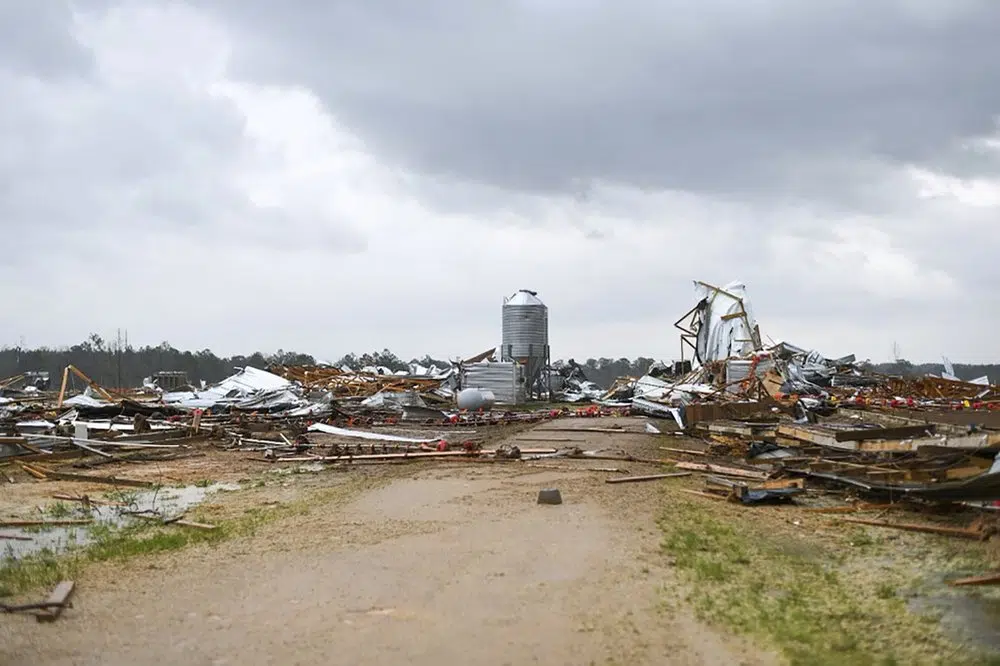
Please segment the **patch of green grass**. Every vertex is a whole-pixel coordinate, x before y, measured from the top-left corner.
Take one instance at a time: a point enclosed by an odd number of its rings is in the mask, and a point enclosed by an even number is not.
[[[897,594],[896,581],[881,576],[859,576],[847,572],[843,566],[850,557],[862,557],[851,545],[868,547],[875,543],[855,532],[845,533],[843,547],[824,544],[804,532],[776,532],[747,513],[752,509],[703,505],[676,498],[660,524],[664,534],[662,549],[670,555],[690,586],[688,601],[701,618],[755,638],[779,650],[792,666],[870,666],[935,663],[962,664],[978,663],[971,654],[963,653],[938,630],[908,611],[904,600]]]
[[[108,501],[119,504],[130,505],[136,503],[139,497],[138,491],[132,490],[118,489],[116,488],[105,493],[104,496]]]
[[[897,590],[895,586],[889,583],[880,583],[877,587],[875,591],[876,596],[880,599],[894,599],[897,595]]]
[[[206,488],[212,485],[213,481],[210,479],[202,479],[195,482],[193,486],[200,488]]]
[[[46,516],[52,519],[65,519],[72,515],[75,511],[69,505],[61,501],[59,501],[46,507],[45,512]]]

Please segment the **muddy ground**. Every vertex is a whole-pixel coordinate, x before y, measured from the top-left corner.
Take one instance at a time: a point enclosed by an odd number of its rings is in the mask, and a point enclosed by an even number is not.
[[[198,520],[219,522],[271,512],[281,513],[248,536],[190,546],[182,550],[89,564],[80,576],[74,606],[55,624],[40,624],[26,616],[0,616],[0,665],[93,664],[491,664],[775,664],[787,661],[766,642],[738,636],[694,611],[698,590],[663,552],[663,520],[668,520],[680,484],[693,484],[693,479],[606,485],[611,466],[639,475],[663,470],[646,462],[560,461],[505,463],[439,461],[306,472],[286,465],[257,462],[244,454],[207,450],[205,456],[150,466],[106,467],[106,473],[186,483],[205,481],[239,483],[240,490],[212,494],[198,512]],[[584,449],[618,448],[643,457],[661,457],[659,437],[575,432],[580,427],[607,427],[617,422],[641,428],[641,419],[550,422],[513,438],[523,446],[568,445],[567,439]],[[16,483],[0,494],[0,515],[23,514],[26,506],[46,504],[55,492],[102,494],[107,489],[70,482]],[[754,511],[722,504],[721,511],[734,520],[764,521],[777,532],[823,534],[829,523],[788,508]],[[538,489],[559,487],[565,502],[558,507],[536,504]],[[910,547],[923,535],[904,535],[900,544]]]

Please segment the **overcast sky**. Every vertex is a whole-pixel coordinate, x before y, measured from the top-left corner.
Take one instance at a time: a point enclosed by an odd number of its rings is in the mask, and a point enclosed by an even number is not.
[[[745,282],[764,335],[837,356],[852,352],[878,361],[891,358],[894,341],[910,360],[1000,361],[1000,38],[1000,3],[995,0],[475,0],[194,0],[190,2],[98,0],[0,0],[0,221],[2,225],[0,344],[63,345],[126,328],[132,342],[229,353],[296,349],[325,358],[387,347],[406,357],[471,355],[499,342],[502,298],[520,288],[534,289],[549,306],[553,357],[679,356],[674,321],[694,304],[693,280]]]

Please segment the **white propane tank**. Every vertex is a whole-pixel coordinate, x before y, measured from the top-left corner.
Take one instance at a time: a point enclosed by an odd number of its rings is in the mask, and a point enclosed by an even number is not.
[[[457,396],[457,405],[459,409],[467,410],[490,409],[495,402],[495,397],[492,391],[474,388],[467,388],[460,391]]]

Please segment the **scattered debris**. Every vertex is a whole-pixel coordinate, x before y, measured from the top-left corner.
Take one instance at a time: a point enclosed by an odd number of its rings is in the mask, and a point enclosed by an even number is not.
[[[671,478],[690,476],[692,472],[681,472],[677,473],[671,473],[636,476],[609,478],[604,481],[607,483],[615,484],[619,483],[640,482]]]

